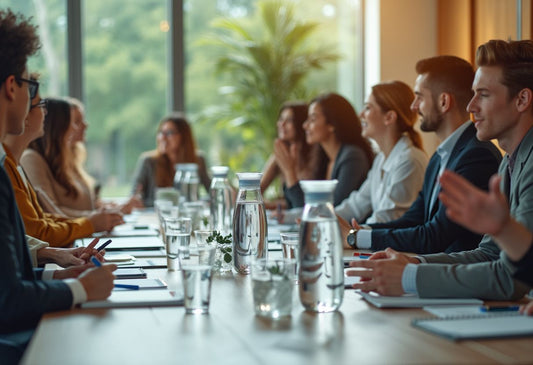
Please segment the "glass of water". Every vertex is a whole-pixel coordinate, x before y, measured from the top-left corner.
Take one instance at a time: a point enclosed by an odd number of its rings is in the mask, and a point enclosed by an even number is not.
[[[190,243],[191,229],[191,218],[185,218],[167,217],[165,220],[165,232],[164,236],[167,260],[167,267],[169,271],[174,271],[179,270],[179,262],[178,258],[179,248],[188,247]]]
[[[280,238],[282,247],[283,257],[289,261],[293,265],[292,276],[293,280],[297,282],[298,276],[299,247],[299,232],[285,232],[280,234]]]
[[[179,248],[179,260],[182,273],[184,293],[184,303],[186,314],[207,314],[209,310],[210,296],[212,277],[212,269],[214,262],[216,246],[212,245],[204,246],[192,246]]]
[[[276,319],[290,316],[292,309],[292,300],[294,283],[293,278],[294,267],[292,261],[287,259],[268,259],[263,258],[253,260],[251,274],[252,278],[254,307],[256,315],[272,319]]]

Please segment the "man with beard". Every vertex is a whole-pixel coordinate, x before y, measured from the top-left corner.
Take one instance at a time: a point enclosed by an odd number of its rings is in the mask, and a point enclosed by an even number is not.
[[[373,223],[363,229],[352,219],[353,230],[345,220],[340,223],[346,240],[346,247],[357,249],[383,250],[389,247],[399,251],[424,254],[442,252],[454,252],[475,249],[480,240],[481,236],[449,220],[445,213],[445,208],[438,199],[440,188],[438,177],[446,169],[456,172],[481,189],[487,190],[490,176],[496,173],[501,159],[501,154],[492,143],[479,141],[476,137],[476,129],[470,120],[466,108],[473,95],[471,88],[474,77],[474,70],[469,62],[454,56],[439,56],[421,60],[415,65],[418,76],[415,83],[415,99],[410,107],[420,115],[422,131],[435,133],[441,142],[431,159],[427,168],[422,188],[416,200],[405,214],[398,219],[385,223]]]

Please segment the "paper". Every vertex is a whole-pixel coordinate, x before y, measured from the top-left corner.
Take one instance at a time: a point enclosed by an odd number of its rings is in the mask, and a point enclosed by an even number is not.
[[[533,336],[533,317],[522,315],[516,312],[510,313],[501,313],[486,315],[482,315],[470,317],[417,319],[413,320],[412,325],[440,336],[455,340],[470,339],[500,338],[505,337],[518,337]]]
[[[461,306],[427,306],[423,307],[424,310],[436,316],[442,318],[451,317],[468,316],[483,315],[487,315],[491,312],[481,312],[479,305],[463,305]]]
[[[167,283],[162,280],[158,278],[150,278],[146,279],[118,279],[114,280],[114,284],[125,285],[135,285],[139,286],[139,290],[148,289],[163,289],[167,288]],[[132,289],[120,288],[116,288],[116,287],[112,290],[118,290],[122,291],[126,290],[130,290]]]
[[[102,301],[92,301],[81,304],[81,308],[116,308],[139,307],[172,306],[183,306],[183,293],[176,293],[166,290],[138,290],[118,291],[113,290],[109,299]]]
[[[159,237],[155,236],[147,236],[143,237],[113,237],[111,243],[106,247],[106,251],[127,250],[137,250],[156,249],[163,248],[163,242]],[[87,239],[83,240],[84,245],[88,245],[91,241]]]
[[[118,268],[114,273],[117,279],[129,279],[142,278],[146,278],[147,276],[146,272],[141,268]]]
[[[371,304],[379,308],[421,308],[425,306],[436,305],[466,305],[468,304],[481,306],[484,302],[478,299],[460,298],[420,298],[415,295],[405,295],[397,297],[383,296],[373,293],[369,293],[359,292],[360,295]]]

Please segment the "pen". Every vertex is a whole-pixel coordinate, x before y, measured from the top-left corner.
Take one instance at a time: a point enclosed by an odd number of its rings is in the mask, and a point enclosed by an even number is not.
[[[140,289],[139,285],[120,284],[119,284],[114,284],[115,289],[116,288],[120,288],[134,290],[138,290]]]
[[[112,241],[113,240],[109,239],[97,248],[97,251],[101,251],[102,250],[109,245]]]
[[[97,267],[101,267],[102,266],[100,262],[96,257],[92,256],[91,256],[90,260],[91,260],[93,264]]]
[[[358,257],[361,259],[367,259],[372,255],[369,253],[362,253],[356,252],[352,255]]]
[[[514,311],[518,311],[520,306],[516,305],[504,306],[497,306],[485,305],[480,307],[480,311],[483,312],[495,312]]]

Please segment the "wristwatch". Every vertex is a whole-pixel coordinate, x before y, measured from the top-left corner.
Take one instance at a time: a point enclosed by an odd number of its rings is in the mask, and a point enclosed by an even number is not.
[[[348,245],[354,249],[357,249],[357,232],[360,230],[358,229],[354,228],[350,230],[348,235],[347,236],[347,241]]]

